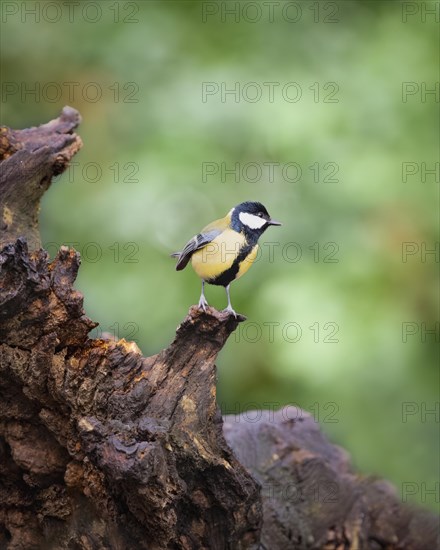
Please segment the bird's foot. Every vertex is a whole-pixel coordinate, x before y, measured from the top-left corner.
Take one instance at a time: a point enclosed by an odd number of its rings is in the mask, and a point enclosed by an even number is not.
[[[204,296],[202,296],[199,301],[198,306],[198,308],[202,310],[206,313],[206,309],[209,305],[207,301]]]
[[[234,315],[235,318],[237,318],[237,314],[230,304],[228,307],[223,310],[223,312],[226,312],[230,314]]]

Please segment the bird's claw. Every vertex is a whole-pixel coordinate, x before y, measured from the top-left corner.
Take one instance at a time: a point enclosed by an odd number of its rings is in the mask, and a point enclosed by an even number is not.
[[[229,306],[222,311],[225,312],[226,312],[230,314],[234,315],[235,318],[237,318],[237,314],[234,309],[230,306]]]
[[[199,299],[198,308],[202,310],[206,313],[206,307],[209,306],[208,302],[203,298]]]

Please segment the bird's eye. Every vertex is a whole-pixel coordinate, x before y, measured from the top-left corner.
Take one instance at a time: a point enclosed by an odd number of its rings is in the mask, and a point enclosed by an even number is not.
[[[262,212],[258,212],[257,216],[262,218],[263,217],[263,213]]]

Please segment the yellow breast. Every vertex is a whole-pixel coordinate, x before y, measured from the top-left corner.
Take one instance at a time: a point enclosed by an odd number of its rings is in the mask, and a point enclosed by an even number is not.
[[[243,275],[247,272],[257,257],[259,246],[257,243],[245,259],[241,262],[238,273],[237,274],[235,278],[236,279],[240,278]]]
[[[228,228],[226,229],[210,243],[193,254],[191,260],[193,268],[200,278],[207,280],[217,277],[231,267],[238,255],[241,248],[246,243],[244,235]],[[242,272],[244,273],[249,266]]]

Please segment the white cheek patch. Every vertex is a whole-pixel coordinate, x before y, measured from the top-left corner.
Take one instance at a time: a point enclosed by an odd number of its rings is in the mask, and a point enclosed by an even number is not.
[[[266,224],[266,220],[265,219],[255,215],[248,213],[242,212],[239,214],[239,218],[242,223],[251,229],[259,229],[265,225]]]

